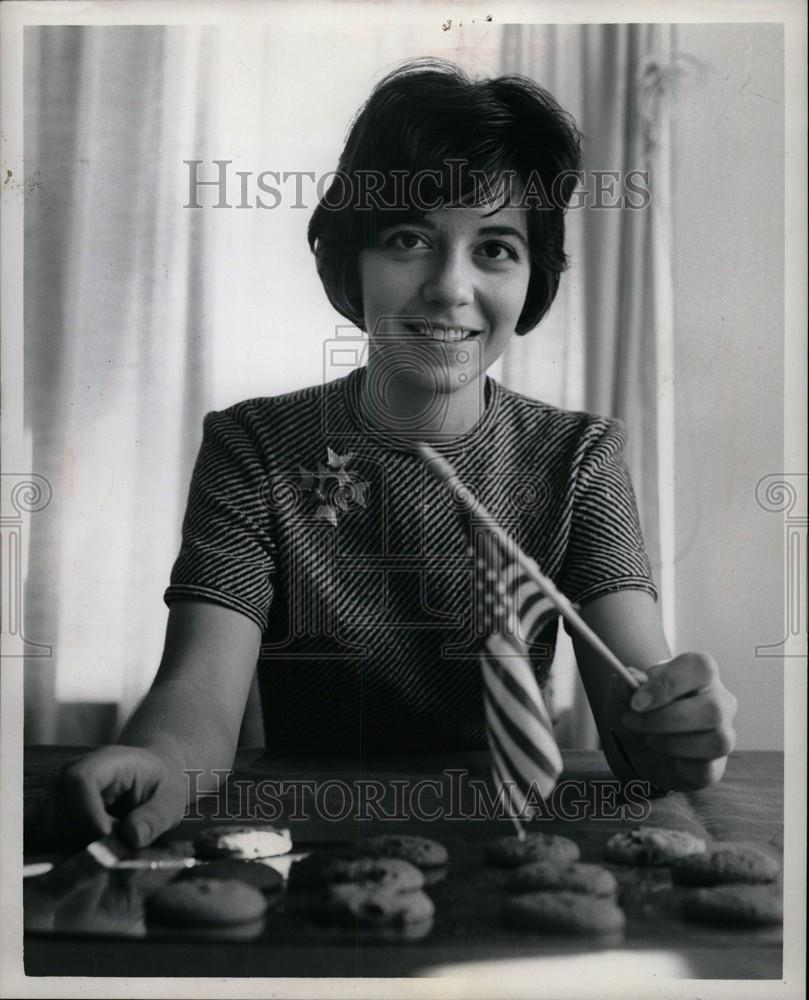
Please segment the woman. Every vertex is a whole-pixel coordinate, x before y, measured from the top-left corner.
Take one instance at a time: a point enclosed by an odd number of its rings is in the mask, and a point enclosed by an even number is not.
[[[95,752],[63,773],[57,800],[68,829],[85,839],[110,830],[115,816],[130,843],[142,847],[180,819],[186,806],[185,772],[230,767],[250,685],[258,662],[267,743],[316,750],[447,749],[485,746],[473,569],[456,515],[414,451],[414,441],[430,440],[520,545],[582,610],[583,617],[622,661],[646,673],[635,697],[574,637],[578,662],[609,762],[619,777],[642,777],[662,789],[702,787],[721,778],[733,741],[734,697],[722,686],[714,660],[697,652],[670,658],[622,452],[625,436],[618,421],[563,411],[508,391],[485,375],[513,337],[533,330],[552,304],[564,266],[564,216],[579,169],[579,137],[573,122],[548,94],[522,77],[472,82],[450,64],[419,60],[382,80],[353,123],[336,175],[311,220],[309,237],[327,295],[337,309],[368,334],[368,365],[339,380],[280,397],[249,400],[207,416],[177,559],[166,598],[171,608],[163,659],[155,683],[114,746]],[[531,646],[531,660],[540,683],[548,676],[556,623]]]

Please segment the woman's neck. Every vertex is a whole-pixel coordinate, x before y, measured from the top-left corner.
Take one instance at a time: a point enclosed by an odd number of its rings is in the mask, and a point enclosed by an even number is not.
[[[379,370],[370,360],[363,373],[359,403],[363,418],[368,425],[396,436],[417,440],[433,441],[458,437],[473,429],[483,416],[487,404],[486,381],[485,373],[465,385],[446,391],[437,386],[419,386],[404,373],[401,377],[391,377],[390,371]]]

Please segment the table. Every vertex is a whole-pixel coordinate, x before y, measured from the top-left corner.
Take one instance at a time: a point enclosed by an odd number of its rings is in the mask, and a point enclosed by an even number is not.
[[[322,929],[282,905],[268,916],[266,930],[253,940],[197,939],[185,934],[146,935],[140,913],[149,878],[166,880],[166,872],[129,874],[92,873],[43,917],[41,879],[26,880],[25,968],[28,975],[195,976],[414,976],[468,961],[515,959],[541,955],[578,957],[604,949],[676,956],[687,978],[781,978],[782,972],[781,928],[741,929],[704,927],[683,922],[678,909],[683,889],[672,888],[667,871],[610,866],[621,883],[627,928],[621,941],[525,935],[502,929],[496,916],[506,875],[481,864],[482,841],[513,830],[507,818],[486,815],[489,768],[486,753],[460,753],[440,760],[423,754],[370,760],[321,760],[240,750],[233,774],[219,795],[200,802],[200,816],[186,818],[168,840],[186,842],[210,820],[270,820],[288,825],[299,848],[338,842],[360,845],[363,837],[381,832],[413,832],[443,840],[452,855],[447,877],[426,888],[436,904],[436,922],[426,939],[401,943],[374,941],[352,930]],[[535,821],[536,828],[573,837],[586,861],[600,861],[603,845],[613,832],[641,823],[685,829],[715,842],[743,840],[780,858],[783,843],[782,754],[746,751],[733,754],[721,784],[695,793],[676,793],[646,802],[628,793],[623,800],[600,752],[565,752],[565,771],[548,816]],[[29,808],[60,766],[88,748],[30,747],[25,755],[25,796]],[[69,856],[58,851],[47,856],[58,865]],[[27,848],[26,861],[40,860],[43,854]]]

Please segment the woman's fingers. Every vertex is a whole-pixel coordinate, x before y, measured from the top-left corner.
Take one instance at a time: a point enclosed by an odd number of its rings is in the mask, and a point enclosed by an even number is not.
[[[736,710],[736,698],[719,684],[695,694],[682,697],[657,709],[646,712],[626,711],[620,720],[626,728],[639,733],[660,734],[690,733],[709,730],[730,731],[730,724]]]
[[[54,834],[59,838],[84,843],[111,832],[117,820],[153,797],[156,790],[167,781],[166,765],[152,753],[141,748],[118,746],[111,746],[97,750],[63,768],[55,784],[52,812],[56,820],[53,827]],[[179,799],[179,792],[174,790],[172,796]]]
[[[606,689],[604,699],[604,707],[605,717],[617,723],[630,708],[630,701],[636,689],[630,686],[621,674],[613,673],[610,677]],[[627,671],[641,686],[646,683],[646,672],[628,665]]]
[[[668,786],[672,790],[688,791],[701,789],[718,782],[724,773],[727,763],[727,755],[710,760],[695,760],[679,758],[668,758],[668,771],[672,776]]]
[[[646,682],[634,695],[631,702],[631,708],[638,712],[648,712],[658,709],[691,693],[718,683],[719,674],[717,664],[710,655],[699,653],[685,653],[665,662],[648,668]]]
[[[652,667],[647,672],[647,681],[632,697],[627,710],[621,716],[621,724],[626,730],[646,736],[649,747],[667,756],[685,760],[708,761],[727,756],[735,744],[735,733],[731,724],[737,708],[737,700],[721,683],[715,661],[706,654],[688,653]]]
[[[715,662],[707,654],[683,654],[648,669],[645,680],[635,693],[628,692],[626,685],[615,684],[611,702],[615,718],[620,719],[621,738],[640,761],[644,761],[643,770],[659,787],[675,790],[691,790],[705,787],[718,781],[724,772],[728,755],[735,747],[736,735],[731,723],[738,707],[736,699],[721,683]]]
[[[56,824],[60,832],[67,828],[82,840],[86,841],[110,833],[113,825],[113,818],[107,811],[104,800],[104,791],[107,783],[104,776],[99,774],[86,764],[87,758],[83,759],[63,769],[58,780],[57,807],[60,813]]]
[[[646,741],[651,748],[670,757],[699,760],[711,760],[728,755],[734,749],[736,738],[735,731],[729,727],[728,729],[670,735],[649,734]]]
[[[172,827],[182,818],[183,803],[172,786],[165,784],[159,786],[149,798],[126,816],[120,824],[119,832],[128,843],[135,848],[141,848],[151,843],[159,836]]]

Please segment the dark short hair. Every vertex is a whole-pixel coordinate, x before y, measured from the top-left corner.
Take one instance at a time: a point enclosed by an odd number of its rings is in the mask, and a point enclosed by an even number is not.
[[[480,200],[481,178],[487,178],[493,191],[503,177],[517,178],[519,189],[539,196],[526,198],[531,274],[525,303],[515,330],[522,335],[538,324],[551,306],[567,263],[564,247],[564,213],[576,186],[580,167],[580,135],[574,121],[545,90],[526,77],[509,76],[473,81],[454,64],[440,60],[424,59],[408,62],[382,79],[353,120],[338,167],[310,220],[308,238],[326,294],[335,309],[361,328],[364,324],[358,264],[359,251],[370,246],[378,229],[426,214],[424,203],[410,196],[403,204],[396,177],[412,178],[424,171],[438,172],[423,179],[432,180],[429,204],[470,204]]]

